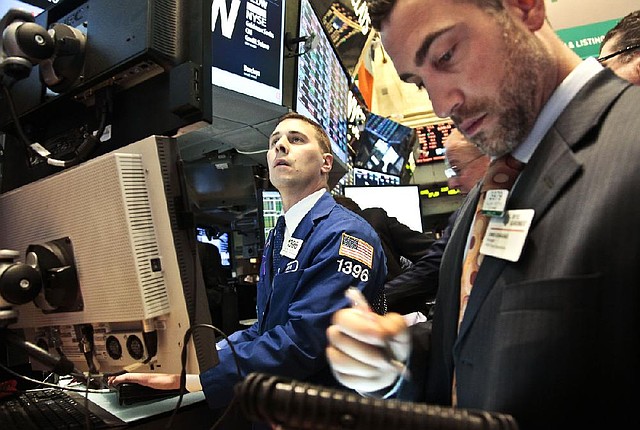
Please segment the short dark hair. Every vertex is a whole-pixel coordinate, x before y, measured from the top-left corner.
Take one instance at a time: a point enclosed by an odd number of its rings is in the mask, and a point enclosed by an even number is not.
[[[375,30],[380,31],[382,22],[384,21],[391,12],[395,5],[396,0],[367,0],[367,4],[372,26]]]
[[[630,46],[640,45],[640,10],[637,10],[626,15],[612,28],[606,33],[600,45],[600,49],[605,43],[615,37],[619,36],[613,45],[611,51],[618,51]],[[629,61],[634,54],[638,52],[638,50],[633,50],[620,54],[619,58],[624,62]]]
[[[322,149],[327,153],[332,153],[331,148],[331,144],[328,136],[325,130],[320,124],[304,115],[294,112],[290,112],[283,115],[279,118],[278,124],[285,120],[290,119],[298,119],[303,121],[307,123],[313,127],[316,133],[316,138]]]
[[[375,30],[380,31],[382,24],[387,18],[396,4],[397,0],[367,0],[367,4],[372,26]],[[472,3],[483,9],[497,10],[503,10],[504,6],[501,0],[456,0],[461,3]]]

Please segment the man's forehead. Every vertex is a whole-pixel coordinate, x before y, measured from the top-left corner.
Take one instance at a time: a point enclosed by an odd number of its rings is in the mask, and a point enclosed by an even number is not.
[[[303,133],[307,133],[309,129],[312,129],[311,125],[300,119],[296,118],[290,118],[282,121],[277,125],[275,129],[273,134],[278,133],[298,132]]]

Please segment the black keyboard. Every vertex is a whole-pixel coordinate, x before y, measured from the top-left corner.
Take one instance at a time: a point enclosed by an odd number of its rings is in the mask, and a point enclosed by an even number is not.
[[[124,423],[91,402],[89,409],[85,408],[83,394],[51,388],[35,390],[29,390],[0,401],[0,429],[5,430],[14,429],[18,430],[75,429],[99,429],[112,428],[124,426]]]

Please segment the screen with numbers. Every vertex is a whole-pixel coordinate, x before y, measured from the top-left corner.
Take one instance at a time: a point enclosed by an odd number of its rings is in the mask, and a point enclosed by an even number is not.
[[[300,37],[314,35],[310,50],[298,57],[296,111],[301,114],[311,117],[325,129],[330,138],[333,155],[346,164],[348,160],[347,133],[347,126],[349,83],[349,78],[319,19],[308,0],[302,0],[300,11]]]
[[[355,167],[353,170],[353,185],[359,185],[363,186],[370,185],[400,185],[401,180],[400,176],[387,174],[380,172]]]
[[[424,164],[436,161],[444,161],[444,141],[454,127],[452,122],[448,121],[437,124],[421,126],[416,128],[416,133],[418,141],[419,153],[415,161],[417,165]]]
[[[282,199],[279,192],[276,190],[262,190],[261,193],[260,221],[263,229],[263,239],[266,240],[271,229],[275,227],[278,217],[284,213]]]

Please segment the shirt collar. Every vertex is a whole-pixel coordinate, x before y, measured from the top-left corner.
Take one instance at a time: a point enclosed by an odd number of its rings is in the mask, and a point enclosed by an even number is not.
[[[327,191],[325,189],[321,189],[307,196],[295,204],[284,214],[286,225],[285,233],[284,237],[285,241],[290,237],[306,214],[314,207],[317,202]]]
[[[561,83],[556,89],[544,106],[537,119],[531,132],[524,142],[511,152],[513,157],[522,162],[527,163],[535,150],[543,138],[566,107],[584,85],[599,72],[604,68],[594,57],[589,57],[580,63]]]

